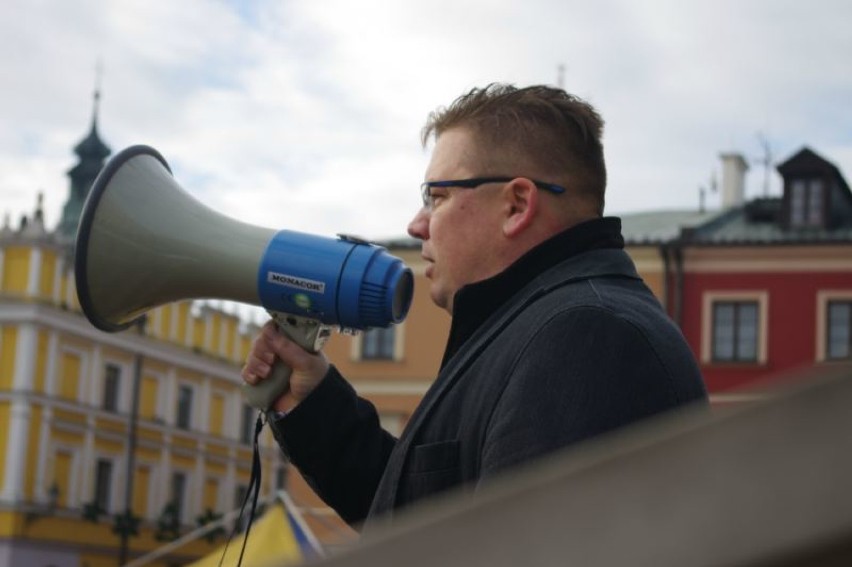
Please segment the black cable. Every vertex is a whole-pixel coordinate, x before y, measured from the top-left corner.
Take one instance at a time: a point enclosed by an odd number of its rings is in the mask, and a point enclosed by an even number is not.
[[[261,466],[259,450],[259,435],[264,424],[263,416],[263,412],[260,412],[256,421],[253,444],[252,468],[250,478],[249,485],[242,503],[239,516],[229,537],[218,565],[222,567],[227,551],[229,544],[236,533],[240,525],[246,505],[251,497],[252,503],[244,538],[237,566],[240,567],[244,554],[250,531],[255,515],[261,484]],[[254,493],[252,497],[252,490]]]

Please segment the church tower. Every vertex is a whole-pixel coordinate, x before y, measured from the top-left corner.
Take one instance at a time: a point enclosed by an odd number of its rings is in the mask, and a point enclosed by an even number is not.
[[[56,239],[63,244],[73,245],[83,205],[97,176],[111,152],[110,148],[101,140],[97,129],[100,95],[99,88],[94,91],[93,113],[91,127],[87,136],[75,146],[74,151],[79,160],[77,164],[67,172],[70,182],[70,190],[68,199],[63,208],[62,216],[56,231]]]

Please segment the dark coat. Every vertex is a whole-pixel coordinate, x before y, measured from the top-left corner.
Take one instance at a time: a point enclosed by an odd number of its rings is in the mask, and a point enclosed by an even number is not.
[[[707,399],[698,366],[682,335],[637,274],[629,257],[622,249],[594,249],[571,257],[537,276],[481,324],[445,364],[398,441],[380,429],[374,406],[359,397],[334,369],[306,400],[272,426],[276,439],[318,494],[350,524],[384,514],[443,490],[462,485],[473,487],[505,469],[599,434],[684,404]]]

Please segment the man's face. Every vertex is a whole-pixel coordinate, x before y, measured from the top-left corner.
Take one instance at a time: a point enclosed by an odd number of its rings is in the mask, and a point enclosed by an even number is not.
[[[473,190],[454,187],[432,189],[435,202],[433,209],[422,208],[410,223],[408,229],[409,235],[422,240],[422,256],[427,263],[425,275],[431,281],[430,296],[435,303],[452,314],[454,294],[463,286],[495,275],[502,270],[498,254],[502,238],[501,225],[501,200],[498,195],[504,184],[495,183],[481,186]],[[473,137],[463,127],[442,132],[436,143],[425,177],[425,181],[456,180],[495,174],[480,169]]]

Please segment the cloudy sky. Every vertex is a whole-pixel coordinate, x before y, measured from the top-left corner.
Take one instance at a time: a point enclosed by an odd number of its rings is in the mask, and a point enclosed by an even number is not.
[[[428,113],[470,88],[492,82],[560,84],[596,105],[607,121],[605,142],[610,174],[607,208],[609,213],[697,207],[699,189],[719,171],[718,153],[740,151],[751,163],[746,192],[753,197],[764,193],[764,140],[775,164],[806,145],[833,162],[852,180],[852,4],[847,0],[642,0],[358,0],[3,0],[0,12],[0,214],[16,219],[34,208],[37,192],[44,192],[47,226],[55,227],[69,189],[65,172],[76,163],[71,149],[88,131],[92,116],[92,93],[98,80],[102,91],[98,131],[114,152],[139,142],[153,146],[167,158],[179,182],[193,195],[216,210],[253,224],[331,235],[342,231],[377,238],[400,236],[418,205],[418,189],[429,154],[419,144],[419,131]],[[777,175],[771,175],[769,193],[780,191]]]

